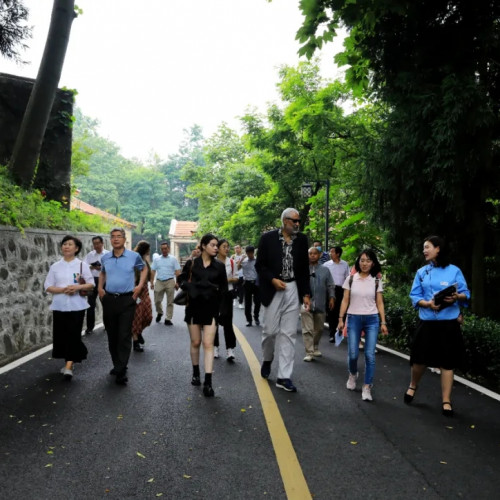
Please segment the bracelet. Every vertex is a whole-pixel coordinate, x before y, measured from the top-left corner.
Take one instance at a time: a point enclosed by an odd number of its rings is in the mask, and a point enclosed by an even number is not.
[[[388,324],[385,322],[381,322],[381,324],[380,322],[381,326],[386,325]]]

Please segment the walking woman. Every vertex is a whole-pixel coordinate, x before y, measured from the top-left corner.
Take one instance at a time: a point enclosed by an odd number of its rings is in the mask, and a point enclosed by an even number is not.
[[[56,359],[65,359],[65,366],[60,370],[66,380],[72,380],[74,363],[78,363],[87,358],[87,349],[81,337],[85,311],[89,306],[86,297],[80,295],[80,291],[91,291],[94,287],[94,280],[88,264],[76,258],[82,247],[82,243],[78,238],[69,235],[62,238],[61,245],[62,259],[51,265],[43,287],[46,292],[53,294],[53,298],[50,308],[53,312],[53,346],[52,357]],[[82,277],[85,283],[80,284],[80,277]]]
[[[381,271],[381,267],[374,250],[367,249],[360,253],[355,263],[356,274],[347,277],[343,285],[344,295],[340,309],[338,327],[341,332],[344,325],[344,316],[347,311],[348,364],[349,375],[346,387],[350,390],[355,390],[358,376],[358,368],[359,346],[362,330],[365,334],[365,366],[364,383],[362,387],[362,401],[372,401],[371,390],[373,383],[375,368],[375,352],[379,329],[379,327],[384,335],[388,334],[384,307],[382,282],[377,276]]]
[[[418,270],[414,279],[410,296],[413,306],[419,310],[419,323],[417,327],[410,358],[411,372],[410,384],[404,396],[404,402],[409,405],[413,400],[422,376],[427,366],[441,369],[442,412],[444,416],[451,417],[454,413],[451,401],[451,394],[455,368],[463,367],[465,356],[465,350],[459,321],[460,309],[459,302],[465,303],[471,296],[461,270],[450,263],[448,252],[444,240],[438,236],[430,236],[424,240],[423,253],[427,264]],[[453,289],[442,300],[438,306],[435,294],[454,285]]]
[[[219,240],[217,259],[225,266],[228,284],[228,291],[222,297],[220,323],[224,329],[224,333],[226,348],[226,359],[230,362],[234,361],[234,350],[236,346],[236,337],[234,331],[232,322],[233,318],[233,311],[234,287],[238,282],[238,277],[236,267],[234,261],[228,256],[229,248],[229,242],[225,239]],[[214,344],[214,357],[219,358],[219,336],[217,327]]]
[[[225,267],[216,257],[218,250],[218,239],[212,234],[208,233],[203,236],[199,245],[201,252],[200,256],[186,262],[182,271],[177,280],[183,290],[187,291],[188,297],[185,312],[185,320],[187,324],[191,340],[190,347],[190,352],[193,368],[192,385],[201,386],[199,361],[200,355],[200,346],[203,342],[205,376],[203,390],[204,396],[213,397],[212,378],[214,354],[214,339],[219,317],[222,298],[227,292],[228,284]]]
[[[150,245],[147,241],[141,240],[137,244],[134,250],[140,255],[148,270],[147,278],[138,296],[132,327],[133,347],[134,351],[139,352],[145,351],[142,346],[145,342],[141,332],[150,325],[153,319],[152,312],[152,305],[149,293],[149,284],[151,280],[150,253]],[[140,273],[136,270],[136,278],[135,282],[137,287],[140,280]],[[151,282],[151,288],[155,287]]]

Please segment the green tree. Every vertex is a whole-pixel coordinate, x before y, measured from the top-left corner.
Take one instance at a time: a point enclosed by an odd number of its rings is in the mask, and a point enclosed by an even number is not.
[[[365,90],[387,105],[387,118],[379,146],[365,164],[365,197],[380,224],[387,228],[391,241],[399,250],[400,258],[411,258],[418,250],[426,233],[441,233],[458,248],[457,262],[472,279],[473,307],[481,315],[485,310],[486,298],[484,293],[488,262],[497,258],[499,243],[495,226],[498,216],[497,200],[500,194],[499,160],[500,104],[499,88],[500,4],[486,0],[427,0],[420,2],[397,0],[391,2],[369,1],[364,2],[323,0],[315,2],[304,0],[300,3],[306,19],[297,36],[304,44],[301,52],[309,55],[331,38],[342,23],[349,29],[344,52],[337,56],[337,62],[349,65],[346,76],[356,93]]]
[[[74,0],[54,0],[50,26],[44,52],[36,80],[34,84],[13,150],[12,156],[9,163],[9,167],[16,182],[26,188],[31,186],[47,125],[61,74],[73,20],[76,16]]]

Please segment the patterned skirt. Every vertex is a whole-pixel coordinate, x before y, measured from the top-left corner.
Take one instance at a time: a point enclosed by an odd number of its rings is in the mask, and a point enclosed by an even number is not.
[[[134,318],[132,326],[132,332],[134,336],[136,336],[142,333],[144,329],[148,327],[151,323],[153,318],[152,313],[152,305],[149,293],[148,287],[148,283],[145,283],[139,295],[140,303],[136,306]]]

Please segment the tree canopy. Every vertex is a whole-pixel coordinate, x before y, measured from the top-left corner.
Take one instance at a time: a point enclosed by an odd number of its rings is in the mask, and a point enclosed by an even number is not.
[[[499,94],[500,4],[486,0],[425,0],[421,2],[402,1],[303,0],[300,5],[306,18],[296,37],[303,42],[302,53],[309,55],[333,37],[341,24],[350,30],[344,44],[345,50],[335,58],[339,64],[348,64],[347,81],[358,96],[365,92],[386,108],[386,115],[379,145],[367,159],[364,180],[365,198],[376,221],[387,229],[390,240],[403,256],[409,257],[417,252],[423,237],[430,233],[441,234],[463,251],[457,254],[458,262],[472,279],[476,310],[480,312],[485,302],[483,293],[486,276],[485,260],[497,256],[499,244],[496,227],[500,180],[498,175],[499,153]]]
[[[24,41],[31,37],[32,28],[24,23],[28,20],[28,11],[22,2],[18,0],[0,0],[0,54],[5,58],[14,60],[18,62],[22,62],[20,52],[27,47]]]

